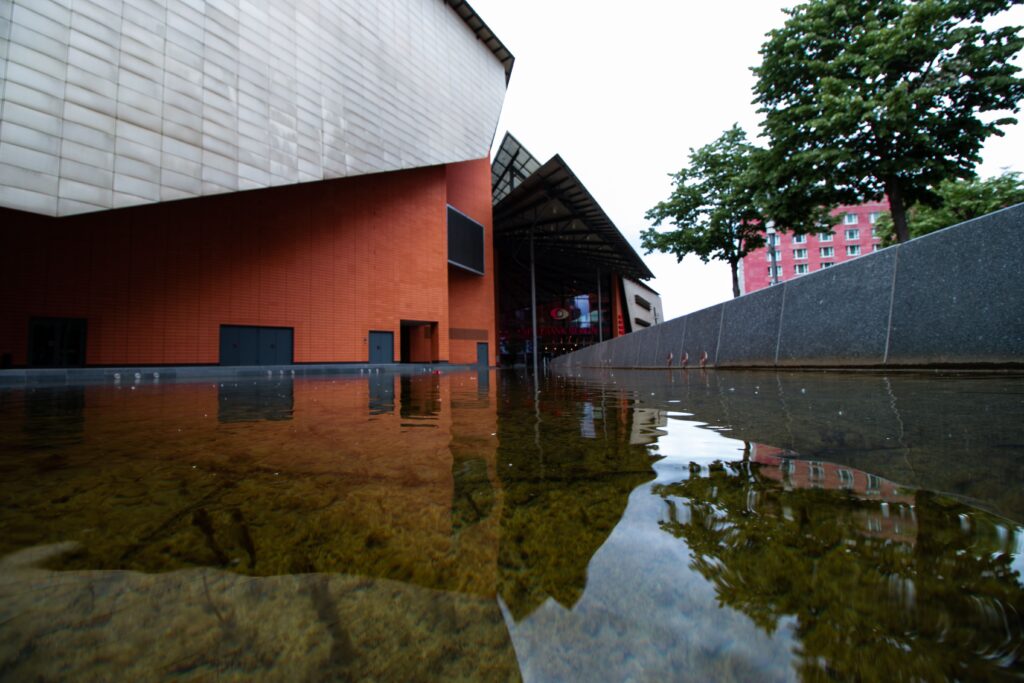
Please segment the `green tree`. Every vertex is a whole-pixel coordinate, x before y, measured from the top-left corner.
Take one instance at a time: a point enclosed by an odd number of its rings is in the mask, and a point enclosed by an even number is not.
[[[812,0],[786,12],[790,15],[783,28],[771,31],[761,49],[762,63],[756,69],[755,101],[765,116],[763,130],[772,145],[762,168],[767,182],[777,187],[791,221],[825,206],[859,203],[888,196],[898,241],[907,240],[906,206],[937,203],[933,188],[946,179],[971,177],[986,137],[1002,134],[1000,127],[1017,122],[1010,115],[983,121],[978,115],[987,112],[1015,113],[1024,94],[1024,84],[1011,60],[1024,44],[1017,26],[988,30],[981,22],[1023,0]]]
[[[945,180],[934,189],[942,204],[936,207],[923,204],[915,204],[908,209],[908,225],[910,238],[917,237],[1024,201],[1024,180],[1020,173],[1006,173],[984,180],[978,178]],[[895,242],[892,219],[887,214],[880,217],[874,229],[886,246]]]
[[[688,254],[695,254],[705,263],[712,259],[724,261],[730,264],[734,297],[739,297],[738,264],[745,255],[765,244],[765,216],[758,207],[761,186],[754,168],[754,158],[761,150],[748,142],[744,130],[735,124],[716,140],[696,150],[690,149],[689,165],[671,176],[675,185],[670,197],[648,211],[645,217],[655,225],[641,233],[641,244],[648,254],[654,251],[674,254],[679,262]],[[675,226],[675,230],[663,232],[654,229],[666,221]]]

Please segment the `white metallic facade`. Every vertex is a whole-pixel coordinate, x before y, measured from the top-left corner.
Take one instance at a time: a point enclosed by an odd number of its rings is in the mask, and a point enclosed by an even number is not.
[[[625,307],[631,326],[634,331],[664,322],[664,317],[660,295],[649,287],[640,282],[626,278],[622,278],[623,290],[625,297]]]
[[[213,194],[432,165],[486,157],[492,140],[506,88],[506,70],[494,54],[444,0],[288,0],[0,0],[0,206],[49,215],[66,215]]]

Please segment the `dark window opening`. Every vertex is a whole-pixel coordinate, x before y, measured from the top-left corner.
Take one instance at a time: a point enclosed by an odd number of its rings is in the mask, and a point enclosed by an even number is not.
[[[484,275],[484,227],[480,224],[449,206],[447,210],[448,244],[448,262],[454,265],[479,275]]]
[[[635,303],[644,309],[650,311],[653,305],[647,300],[639,295],[635,295]]]
[[[31,318],[29,329],[29,341],[28,366],[33,367],[80,367],[85,365],[86,355],[86,333],[87,323],[85,319],[73,318]]]
[[[634,318],[634,323],[639,326],[642,327],[650,327],[651,323],[647,321],[640,318]]]

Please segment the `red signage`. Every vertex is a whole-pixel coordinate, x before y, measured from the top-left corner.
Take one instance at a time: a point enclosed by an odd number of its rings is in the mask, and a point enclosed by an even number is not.
[[[596,327],[585,328],[581,327],[542,327],[537,328],[537,336],[556,336],[579,335],[588,335],[597,336],[597,331]],[[523,337],[528,337],[532,334],[530,328],[524,327],[513,331]]]

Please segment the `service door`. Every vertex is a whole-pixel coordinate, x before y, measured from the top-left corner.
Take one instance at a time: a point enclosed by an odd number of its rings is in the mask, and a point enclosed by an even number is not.
[[[371,331],[369,334],[369,363],[373,364],[394,363],[394,337],[393,332]]]
[[[31,318],[29,332],[28,365],[32,367],[79,367],[85,365],[86,320],[71,318]]]
[[[488,344],[483,342],[477,342],[477,365],[483,367],[489,367],[488,356]]]
[[[289,328],[266,328],[259,328],[259,364],[266,365],[284,365],[292,363],[293,349],[293,330]]]
[[[293,363],[293,351],[294,329],[290,328],[220,325],[220,364],[249,366],[254,365],[286,365]]]

